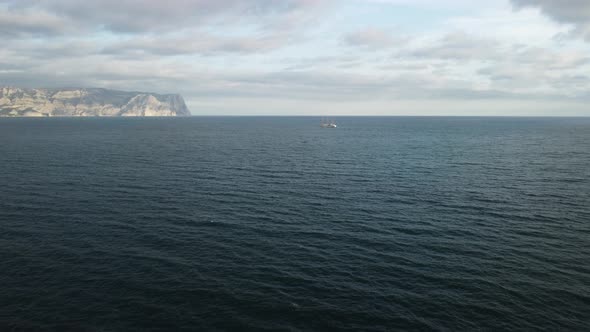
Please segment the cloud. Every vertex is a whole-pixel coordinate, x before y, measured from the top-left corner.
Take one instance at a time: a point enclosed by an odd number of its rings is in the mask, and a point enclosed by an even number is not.
[[[487,7],[493,5],[491,1],[483,3],[476,3],[472,0],[447,0],[443,1],[437,0],[364,0],[365,2],[383,4],[387,4],[399,6],[415,6],[423,8],[436,9],[442,8],[446,9],[451,8],[480,7],[482,6]]]
[[[578,73],[589,72],[590,58],[583,53],[569,50],[561,50],[557,51],[535,47],[517,47],[512,50],[510,56],[506,56],[478,70],[477,74],[487,78],[491,89],[498,89],[509,90],[519,94],[533,94],[583,98],[590,87],[590,82],[586,76]]]
[[[21,57],[42,57],[44,48],[48,57],[93,55],[98,53],[118,57],[135,57],[142,59],[158,56],[237,54],[251,54],[267,52],[278,49],[303,38],[304,31],[310,26],[309,22],[317,19],[319,12],[330,4],[332,0],[167,0],[112,0],[90,1],[68,0],[0,0],[0,37],[5,38],[6,49],[21,52]],[[92,49],[86,45],[74,45],[84,39],[96,44]],[[40,40],[44,45],[38,45]]]
[[[502,46],[498,41],[488,38],[478,37],[462,32],[452,32],[435,41],[417,48],[409,50],[401,54],[419,58],[424,58],[448,60],[489,60],[499,58]]]
[[[563,70],[578,69],[583,66],[590,63],[590,56],[584,53],[573,51],[554,51],[537,47],[528,47],[515,51],[514,57],[519,64],[530,65],[534,66],[538,69],[549,70]]]
[[[189,55],[197,54],[204,55],[213,55],[227,53],[246,54],[267,52],[278,48],[285,45],[289,38],[278,34],[273,35],[251,36],[236,36],[232,37],[224,36],[214,36],[201,32],[196,33],[179,37],[161,36],[144,36],[129,38],[110,44],[104,47],[101,53],[103,54],[127,57],[139,57],[152,55],[157,56],[166,56]]]
[[[349,33],[344,38],[345,43],[351,46],[364,47],[372,49],[376,49],[387,48],[395,46],[399,46],[407,42],[407,37],[399,36],[394,36],[386,30],[371,27],[362,29]]]
[[[27,36],[49,36],[62,34],[69,30],[67,23],[57,16],[48,13],[22,12],[13,13],[0,11],[0,36],[5,38],[10,37],[15,38],[19,38]]]
[[[251,0],[247,1],[237,0],[118,0],[85,1],[72,0],[5,0],[1,2],[10,14],[29,12],[43,13],[48,16],[61,16],[72,25],[92,30],[105,30],[120,33],[164,32],[213,23],[233,24],[249,20],[256,20],[273,17],[278,19],[293,20],[295,16],[301,15],[328,2],[327,0]]]
[[[562,23],[572,23],[577,24],[590,22],[590,2],[586,0],[511,0],[514,5],[518,8],[531,7],[539,7],[543,13]]]
[[[11,57],[18,56],[20,63],[24,60],[45,62],[46,61],[52,61],[59,59],[81,57],[85,57],[96,53],[98,49],[97,45],[92,41],[81,39],[69,39],[58,42],[48,43],[41,39],[40,40],[26,41],[28,40],[18,41],[14,41],[10,47]]]
[[[590,43],[590,1],[586,0],[510,0],[517,9],[528,7],[539,8],[544,14],[560,23],[569,24],[573,25],[573,30],[571,31],[571,35],[580,36]]]
[[[49,57],[59,57],[61,49],[63,56],[74,56],[100,54],[122,57],[137,57],[189,55],[246,54],[262,53],[278,49],[297,40],[303,40],[304,31],[312,25],[308,23],[318,18],[319,12],[330,4],[333,0],[167,0],[112,0],[90,1],[68,0],[0,0],[0,36],[11,41],[4,46],[11,50],[24,51],[23,56],[35,57],[44,47]],[[92,49],[86,46],[79,48],[72,44],[84,39],[94,42],[96,47]],[[40,41],[49,46],[35,45]],[[28,42],[28,46],[20,47]]]
[[[321,56],[311,57],[300,57],[283,59],[281,62],[287,65],[283,70],[289,71],[310,70],[332,68],[351,68],[359,66],[363,60],[362,56],[342,54],[344,55]]]

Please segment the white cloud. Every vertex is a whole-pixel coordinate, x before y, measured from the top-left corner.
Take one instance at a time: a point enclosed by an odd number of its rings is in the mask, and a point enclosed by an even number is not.
[[[373,27],[368,27],[347,34],[344,39],[347,44],[353,46],[363,47],[371,49],[380,49],[394,47],[400,47],[408,41],[408,37],[401,35],[396,35],[386,30]]]

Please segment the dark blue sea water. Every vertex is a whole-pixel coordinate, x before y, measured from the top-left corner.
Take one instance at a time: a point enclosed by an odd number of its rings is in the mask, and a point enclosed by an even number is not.
[[[320,129],[318,118],[257,117],[235,118],[90,118],[0,119],[0,331],[126,331],[265,330],[269,331],[504,330],[588,330],[590,326],[590,118],[338,118],[338,129]]]

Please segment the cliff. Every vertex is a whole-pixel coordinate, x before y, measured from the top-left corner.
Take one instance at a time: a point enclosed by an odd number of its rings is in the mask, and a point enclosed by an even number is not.
[[[95,88],[41,89],[27,89],[7,87],[0,87],[0,116],[23,116],[27,117],[40,116],[189,116],[190,112],[185,104],[182,96],[174,94],[162,95],[150,93],[128,92]]]

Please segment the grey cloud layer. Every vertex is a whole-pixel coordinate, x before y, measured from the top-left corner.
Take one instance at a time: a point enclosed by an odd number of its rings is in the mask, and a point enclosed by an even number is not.
[[[0,82],[19,86],[40,87],[82,86],[158,92],[179,92],[187,97],[202,100],[217,98],[282,98],[286,100],[388,100],[408,98],[470,100],[474,99],[587,98],[590,87],[590,77],[579,73],[589,71],[589,58],[582,53],[531,47],[462,32],[439,34],[426,38],[401,36],[390,29],[376,27],[359,29],[349,32],[325,33],[298,49],[292,46],[308,38],[307,31],[314,28],[313,20],[321,21],[324,6],[336,2],[327,0],[116,0],[93,1],[69,0],[0,0],[0,37],[8,41],[0,51]],[[513,0],[519,6],[543,6],[544,12],[550,10],[549,1]],[[583,27],[584,20],[561,13],[554,18]],[[322,43],[335,45],[313,49]]]
[[[562,23],[571,24],[575,27],[570,34],[574,36],[580,36],[588,42],[590,42],[590,1],[586,0],[511,0],[516,8],[533,7],[539,8],[542,12],[556,21]]]
[[[199,36],[165,37],[144,36],[129,38],[107,45],[100,53],[121,56],[128,56],[133,57],[147,55],[163,56],[186,55],[196,54],[209,55],[213,55],[223,53],[253,53],[269,51],[283,46],[288,40],[288,36],[280,34],[271,34],[258,36],[232,37],[216,37],[200,32],[195,32]]]
[[[51,36],[63,34],[68,31],[68,25],[60,18],[54,15],[48,13],[14,12],[0,12],[0,37],[9,38],[19,38],[29,36]]]
[[[44,43],[53,45],[53,50],[48,50],[50,56],[60,56],[55,51],[61,48],[67,56],[66,46],[72,43],[70,39],[96,39],[96,46],[93,50],[85,47],[80,50],[96,53],[96,48],[101,48],[101,53],[122,56],[171,56],[175,55],[233,53],[258,53],[272,50],[282,46],[293,39],[293,35],[306,27],[306,23],[316,18],[317,12],[332,0],[166,0],[111,0],[91,1],[69,0],[0,0],[0,37],[19,44],[30,39],[32,48],[37,40],[42,39]],[[224,30],[249,31],[236,34],[216,34],[211,31]],[[106,32],[111,38],[102,38]]]
[[[326,0],[169,0],[111,0],[91,1],[69,0],[2,0],[1,2],[8,10],[7,18],[0,16],[0,27],[16,20],[9,18],[18,16],[19,21],[30,22],[31,30],[35,31],[67,24],[92,30],[103,29],[115,32],[131,33],[171,31],[218,21],[234,24],[237,18],[258,18],[270,15],[281,15],[288,19],[302,11],[326,3]],[[39,19],[39,15],[46,15],[45,21],[51,17],[51,22],[44,22]],[[222,17],[227,14],[231,14],[229,19]]]
[[[586,0],[511,0],[514,5],[521,8],[529,6],[534,7],[539,7],[542,11],[544,13],[560,22],[567,23],[586,23],[590,22],[590,1]]]

